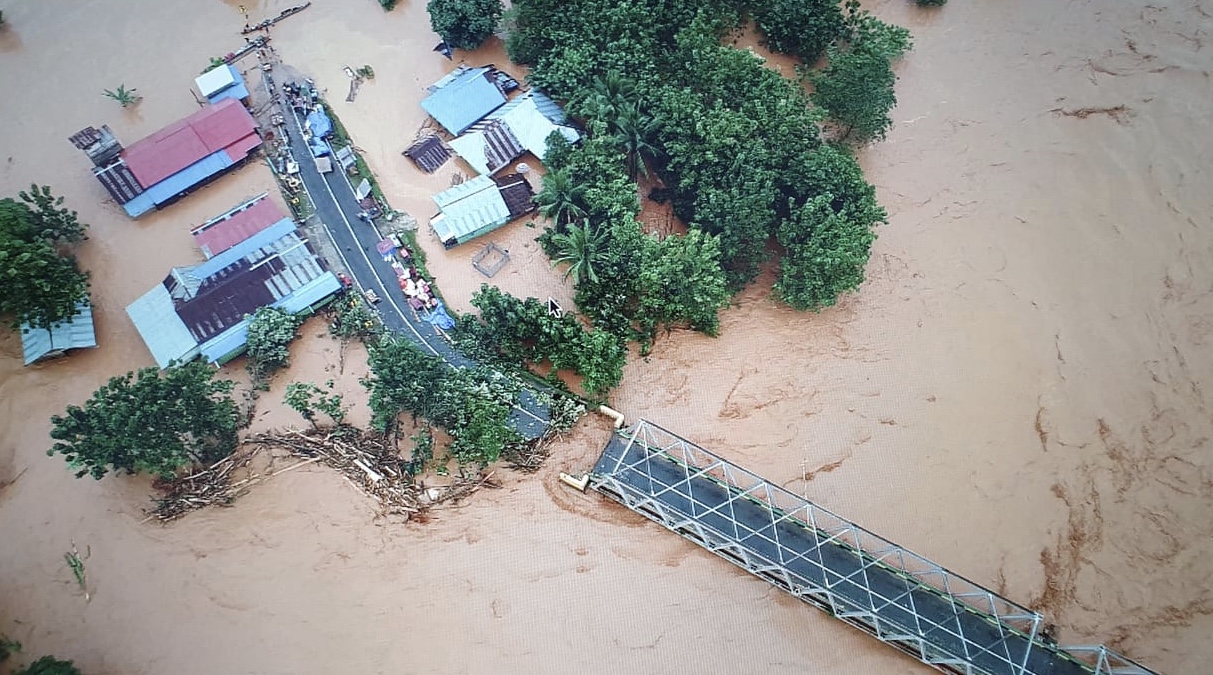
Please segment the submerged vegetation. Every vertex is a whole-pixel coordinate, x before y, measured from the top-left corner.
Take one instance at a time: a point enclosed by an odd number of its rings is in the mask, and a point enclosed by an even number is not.
[[[124,85],[120,84],[116,89],[112,90],[107,89],[102,92],[104,96],[117,102],[124,108],[129,107],[139,102],[143,97],[137,93],[135,88],[126,89]]]
[[[80,303],[89,301],[88,275],[79,269],[76,259],[70,252],[72,246],[86,239],[85,230],[87,226],[78,220],[76,212],[63,207],[63,198],[53,196],[48,186],[31,185],[30,191],[19,192],[19,199],[0,198],[0,316],[7,318],[11,327],[17,328],[26,323],[36,328],[47,328],[76,314]]]
[[[231,453],[237,444],[238,410],[230,395],[234,385],[231,381],[214,379],[216,371],[206,364],[197,361],[163,371],[153,367],[110,379],[81,407],[69,405],[64,415],[53,415],[51,438],[57,441],[46,454],[62,454],[78,478],[88,475],[98,480],[111,471],[122,471],[129,474],[148,473],[161,478],[171,478],[176,472],[195,463],[202,464],[213,462]]]
[[[466,50],[473,50],[482,45],[495,31],[501,18],[504,8],[501,0],[429,0],[427,7],[432,29],[451,47]]]
[[[836,142],[861,143],[884,136],[893,103],[891,62],[909,47],[907,31],[878,21],[851,2],[842,7],[829,0],[709,0],[626,0],[616,3],[564,3],[557,0],[518,0],[505,16],[511,59],[531,66],[531,83],[568,102],[569,112],[584,121],[588,138],[576,148],[551,138],[548,175],[537,201],[554,224],[539,238],[549,256],[567,267],[576,284],[578,308],[600,329],[649,345],[660,327],[686,326],[711,334],[719,328],[715,313],[728,302],[728,295],[754,280],[772,255],[779,257],[776,296],[793,307],[817,311],[861,284],[876,226],[887,218],[849,149]],[[726,44],[752,19],[767,46],[811,64],[826,54],[826,68],[807,73],[819,90],[810,98],[800,81],[783,78],[752,51]],[[644,233],[636,220],[639,207],[635,178],[647,178],[653,200],[668,200],[691,233],[660,238]],[[822,139],[822,123],[828,121],[834,143]]]

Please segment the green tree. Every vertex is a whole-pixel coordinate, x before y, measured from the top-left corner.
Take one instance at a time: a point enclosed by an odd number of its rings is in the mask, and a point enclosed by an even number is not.
[[[871,227],[836,211],[831,207],[832,195],[824,194],[809,201],[781,230],[779,240],[787,249],[781,261],[781,272],[774,288],[781,299],[796,309],[818,310],[834,305],[841,294],[856,289],[864,279],[864,271],[875,235]]]
[[[36,230],[33,236],[49,241],[54,244],[78,243],[87,239],[85,231],[87,226],[79,221],[77,212],[63,207],[64,197],[54,197],[49,186],[32,184],[30,190],[18,192],[20,199],[28,205],[33,219],[32,223]]]
[[[765,37],[766,43],[773,51],[792,54],[810,63],[824,55],[828,46],[843,34],[844,29],[843,16],[837,0],[761,0],[752,4],[750,8],[757,26]]]
[[[845,42],[829,49],[829,64],[822,72],[809,76],[815,90],[811,97],[814,102],[823,108],[838,127],[841,139],[861,144],[884,138],[892,123],[889,113],[896,104],[894,85],[896,78],[890,62],[901,57],[911,46],[909,32],[904,28],[882,22],[860,7],[858,0],[849,0],[846,4],[846,29]]]
[[[639,174],[648,175],[648,170],[644,159],[655,157],[659,152],[652,142],[657,134],[658,120],[642,110],[640,102],[617,109],[608,122],[609,132],[624,152],[628,177],[634,180]]]
[[[583,219],[581,223],[569,225],[566,232],[554,232],[551,237],[551,244],[557,253],[552,260],[552,265],[568,264],[564,277],[572,276],[577,283],[586,279],[597,283],[598,279],[596,271],[604,251],[607,235],[605,230],[594,225],[587,219]]]
[[[332,306],[333,310],[332,317],[329,327],[330,334],[345,340],[352,338],[356,338],[363,341],[375,341],[383,331],[383,327],[378,315],[371,310],[366,300],[358,293],[347,292],[338,298]]]
[[[333,392],[333,380],[328,380],[323,389],[312,383],[305,383],[293,382],[287,385],[284,401],[287,405],[298,412],[315,427],[316,423],[316,411],[325,414],[332,420],[333,424],[338,426],[343,423],[346,411],[341,394]]]
[[[822,107],[839,130],[839,137],[843,140],[860,144],[883,139],[893,124],[889,114],[896,103],[894,85],[896,78],[886,57],[874,50],[860,46],[851,48],[830,48],[829,65],[822,72],[809,76],[815,90],[811,95],[813,102]]]
[[[575,182],[567,169],[559,169],[548,173],[543,178],[543,185],[535,200],[539,207],[540,214],[554,221],[558,228],[562,227],[575,219],[587,215],[582,205],[585,198],[585,187]]]
[[[458,49],[473,50],[477,48],[494,33],[505,9],[501,0],[429,0],[427,7],[432,29],[450,46]]]
[[[570,113],[578,116],[606,121],[613,119],[622,111],[638,103],[635,81],[616,71],[612,71],[594,79],[590,87],[579,95],[577,99],[571,102],[569,109]]]
[[[398,415],[405,410],[410,411],[415,417],[420,416],[430,418],[434,410],[430,407],[435,399],[435,392],[441,391],[446,375],[446,367],[438,357],[424,353],[417,346],[406,340],[385,339],[376,345],[368,347],[368,360],[373,376],[361,380],[370,393],[368,403],[373,415],[372,422],[377,429],[385,431],[392,427]]]
[[[845,21],[846,27],[845,41],[854,47],[861,48],[877,53],[892,61],[899,58],[912,48],[910,32],[905,28],[883,22],[861,7],[859,0],[849,0],[845,3],[846,15]]]
[[[728,305],[729,297],[725,276],[720,264],[720,250],[718,238],[693,229],[684,236],[673,235],[651,243],[652,249],[640,274],[640,315],[644,324],[654,327],[658,324],[688,323],[692,328],[711,336],[717,335],[719,330],[718,311]]]
[[[27,322],[35,327],[46,328],[75,315],[79,304],[88,300],[88,276],[78,268],[75,258],[65,252],[67,245],[83,240],[85,226],[78,221],[75,212],[61,207],[62,199],[53,197],[47,187],[34,185],[29,192],[20,192],[20,201],[9,198],[0,199],[0,315],[9,317],[11,327],[16,328]]]
[[[916,4],[919,6],[923,6],[927,7],[934,6],[941,6],[946,4],[947,0],[916,0]]]
[[[53,415],[51,438],[57,441],[47,455],[62,454],[78,478],[89,475],[98,480],[111,470],[124,471],[129,474],[147,472],[166,478],[193,462],[208,463],[228,455],[235,449],[237,441],[238,410],[230,395],[234,384],[229,380],[214,380],[215,369],[198,361],[161,372],[154,367],[112,378],[95,392],[83,407],[69,406],[64,415]]]
[[[60,660],[50,656],[44,656],[30,664],[24,668],[17,671],[12,675],[81,675],[80,671],[75,667],[73,661],[68,661]]]
[[[265,306],[258,309],[253,315],[248,327],[247,348],[247,369],[255,385],[260,388],[267,388],[266,382],[275,371],[289,365],[289,345],[295,338],[304,318],[270,306]]]

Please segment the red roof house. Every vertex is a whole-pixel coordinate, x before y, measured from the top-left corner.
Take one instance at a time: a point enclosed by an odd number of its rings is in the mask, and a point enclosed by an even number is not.
[[[204,223],[193,230],[192,234],[197,244],[208,259],[247,239],[288,217],[267,195],[262,194]]]
[[[226,99],[216,104],[208,106],[127,147],[122,155],[126,165],[142,186],[149,187],[220,150],[226,151],[233,163],[238,162],[261,143],[254,119],[238,100]]]

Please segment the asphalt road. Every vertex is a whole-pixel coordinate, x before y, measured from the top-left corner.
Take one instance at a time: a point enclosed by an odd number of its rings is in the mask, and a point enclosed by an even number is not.
[[[318,170],[303,135],[303,122],[286,101],[278,99],[288,121],[291,151],[300,167],[299,175],[319,217],[337,248],[345,268],[360,289],[372,289],[382,300],[374,306],[388,330],[408,339],[424,350],[441,358],[452,367],[472,367],[475,362],[456,350],[441,332],[414,312],[408,305],[393,268],[377,251],[377,243],[383,239],[377,228],[358,219],[357,214],[362,211],[356,198],[353,186],[339,164],[333,159],[334,170],[326,174]],[[511,416],[514,428],[527,439],[539,438],[546,430],[550,419],[548,407],[540,401],[532,389],[524,387]]]

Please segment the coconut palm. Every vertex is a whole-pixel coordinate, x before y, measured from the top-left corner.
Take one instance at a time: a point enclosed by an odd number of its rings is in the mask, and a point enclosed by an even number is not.
[[[657,135],[658,121],[641,108],[638,101],[620,110],[608,124],[609,133],[616,139],[625,154],[629,177],[635,179],[639,173],[648,174],[645,158],[654,158],[659,151],[650,141]]]
[[[578,283],[587,279],[592,282],[599,282],[595,268],[602,261],[606,248],[608,234],[605,228],[596,227],[587,218],[583,218],[580,223],[569,225],[566,233],[554,233],[551,239],[557,254],[553,259],[552,266],[569,263],[564,276],[573,276]]]
[[[580,117],[609,120],[636,99],[635,82],[627,78],[616,71],[612,71],[596,78],[585,95],[579,98],[570,109],[573,114]]]
[[[576,184],[566,168],[546,173],[543,179],[543,187],[535,198],[542,215],[553,220],[559,230],[576,218],[586,216],[586,211],[582,205],[586,186]]]

